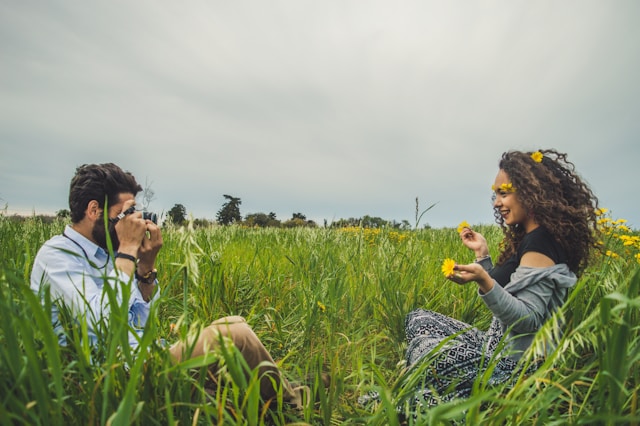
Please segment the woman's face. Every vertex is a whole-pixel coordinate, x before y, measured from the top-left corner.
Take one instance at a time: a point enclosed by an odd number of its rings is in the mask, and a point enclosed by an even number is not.
[[[512,226],[519,224],[523,226],[526,232],[529,232],[538,226],[528,213],[517,197],[515,192],[519,189],[514,187],[515,191],[506,189],[510,187],[511,181],[506,172],[500,169],[494,182],[495,196],[493,206],[500,214],[504,220],[505,224]]]

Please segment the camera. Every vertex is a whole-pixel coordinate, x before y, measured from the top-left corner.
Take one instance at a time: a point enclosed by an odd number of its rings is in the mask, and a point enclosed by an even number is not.
[[[145,220],[149,220],[153,222],[155,224],[157,224],[157,214],[152,212],[142,211],[142,218]]]
[[[115,218],[110,219],[110,222],[114,225],[122,218],[127,215],[135,212],[135,206],[131,206],[131,207],[117,215]],[[142,211],[141,212],[143,220],[149,220],[156,224],[157,224],[157,214],[152,212]]]

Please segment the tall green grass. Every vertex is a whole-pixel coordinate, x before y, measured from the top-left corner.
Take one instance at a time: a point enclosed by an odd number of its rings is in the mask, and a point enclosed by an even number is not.
[[[44,291],[44,304],[29,288],[29,274],[35,253],[45,240],[61,231],[65,223],[45,224],[35,218],[20,223],[0,215],[0,424],[233,424],[248,425],[301,423],[318,424],[401,424],[396,407],[404,405],[429,369],[429,361],[408,372],[402,363],[405,347],[403,327],[405,313],[419,307],[433,309],[485,329],[492,317],[477,296],[474,286],[458,286],[443,279],[439,268],[445,257],[471,262],[472,254],[461,245],[455,229],[427,229],[408,232],[322,229],[252,229],[228,227],[166,229],[158,266],[162,292],[135,355],[126,346],[126,306],[118,306],[106,321],[102,347],[96,351],[85,344],[85,330],[73,322],[69,312],[63,310],[70,338],[67,347],[60,347],[50,325],[47,306],[53,302]],[[640,424],[638,408],[640,341],[640,275],[635,258],[602,257],[583,275],[563,309],[547,323],[533,346],[541,347],[553,338],[556,347],[535,374],[516,376],[511,386],[488,387],[479,379],[471,399],[452,401],[405,420],[409,424],[447,424],[464,420],[469,424]],[[161,339],[171,342],[224,315],[244,315],[292,381],[310,379],[315,402],[301,413],[286,409],[280,400],[264,408],[259,402],[257,379],[232,347],[212,355],[173,365],[161,347]],[[369,390],[379,390],[383,402],[371,411],[357,406],[356,397]],[[215,361],[221,365],[220,386],[213,386],[206,366]],[[494,249],[500,238],[500,230],[492,226],[480,227]],[[319,381],[322,372],[333,378],[326,390]]]

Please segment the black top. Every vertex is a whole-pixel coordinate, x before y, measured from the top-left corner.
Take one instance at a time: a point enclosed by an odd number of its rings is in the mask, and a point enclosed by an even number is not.
[[[567,262],[567,256],[562,248],[545,228],[540,226],[524,236],[515,254],[508,259],[501,265],[494,266],[489,272],[490,276],[498,282],[503,288],[510,280],[510,276],[517,268],[523,255],[528,252],[537,252],[547,256],[553,260],[556,264]]]

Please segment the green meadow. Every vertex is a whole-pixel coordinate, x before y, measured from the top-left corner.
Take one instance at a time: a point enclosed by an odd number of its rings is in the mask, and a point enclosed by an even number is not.
[[[368,424],[377,425],[414,424],[640,424],[638,397],[640,389],[640,284],[638,235],[617,221],[603,220],[605,231],[601,253],[579,281],[563,309],[539,331],[534,350],[553,340],[557,347],[531,375],[514,375],[512,384],[490,387],[480,378],[470,399],[447,402],[414,416],[407,402],[423,377],[431,373],[429,359],[412,371],[404,369],[404,316],[419,307],[438,311],[486,330],[492,317],[477,295],[476,285],[459,286],[444,279],[440,268],[445,257],[471,263],[474,255],[461,245],[455,228],[409,230],[344,228],[245,228],[238,226],[166,227],[158,266],[162,297],[154,308],[138,353],[131,353],[127,345],[126,306],[116,306],[105,320],[104,347],[93,349],[82,340],[86,329],[66,318],[69,346],[60,347],[51,327],[47,309],[28,286],[32,261],[41,244],[64,228],[63,220],[47,223],[37,218],[18,220],[0,215],[0,424],[101,425],[198,425],[202,424],[257,425],[311,424],[316,425]],[[248,372],[232,347],[225,347],[216,354],[174,365],[160,348],[161,338],[170,343],[217,318],[229,315],[244,316],[291,380],[310,383],[314,401],[302,412],[294,412],[275,400],[268,407],[260,404],[255,373]],[[479,225],[474,227],[485,235],[496,257],[502,231],[494,225]],[[373,389],[381,394],[380,405],[359,407],[357,397]],[[212,386],[205,367],[215,361],[221,368],[217,386]],[[324,373],[332,377],[326,388],[320,379]],[[55,302],[44,292],[45,306]]]

